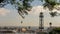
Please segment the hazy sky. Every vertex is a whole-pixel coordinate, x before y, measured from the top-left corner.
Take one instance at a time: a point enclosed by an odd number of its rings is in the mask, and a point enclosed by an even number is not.
[[[49,22],[52,22],[52,25],[55,26],[60,26],[60,16],[54,17],[52,18],[49,14],[49,10],[48,9],[44,10],[42,6],[43,3],[39,1],[35,0],[36,1],[32,2],[31,6],[32,4],[33,7],[31,11],[30,11],[28,15],[25,16],[25,19],[22,19],[21,16],[20,16],[15,8],[9,4],[4,7],[6,8],[0,8],[0,26],[39,26],[39,13],[42,11],[44,14],[44,26],[49,26]],[[21,22],[21,21],[23,21],[22,25]],[[58,10],[58,12],[59,12],[59,11]]]

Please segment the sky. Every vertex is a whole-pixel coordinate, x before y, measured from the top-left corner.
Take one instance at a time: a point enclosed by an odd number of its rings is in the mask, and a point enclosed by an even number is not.
[[[43,9],[42,3],[43,5],[43,3],[37,0],[35,0],[30,4],[33,6],[31,11],[30,11],[28,15],[25,15],[25,19],[22,19],[20,15],[19,15],[17,10],[11,5],[9,4],[4,7],[5,8],[0,8],[0,26],[39,26],[39,13],[42,11],[44,14],[44,18],[43,23],[44,21],[44,26],[49,27],[49,22],[52,22],[52,26],[58,26],[59,28],[60,24],[60,16],[51,17],[49,13],[50,11],[47,9]],[[21,25],[21,21],[23,21],[23,23]],[[57,11],[58,10],[55,10],[53,11]],[[60,11],[58,11],[58,12],[59,12]]]

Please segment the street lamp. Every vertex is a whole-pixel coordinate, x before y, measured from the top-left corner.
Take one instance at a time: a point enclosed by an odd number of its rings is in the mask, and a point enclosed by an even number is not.
[[[52,27],[52,23],[50,21],[49,26],[50,24],[50,29]]]

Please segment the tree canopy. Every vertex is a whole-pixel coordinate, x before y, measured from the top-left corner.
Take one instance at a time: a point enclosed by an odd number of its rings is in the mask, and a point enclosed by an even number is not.
[[[58,7],[55,5],[60,5],[59,1],[57,0],[45,0],[44,7],[45,9],[46,7],[51,11],[54,9],[55,9],[59,10],[55,7]],[[51,12],[50,12],[50,14],[52,17],[57,16],[57,12]]]
[[[0,7],[3,7],[8,4],[14,5],[14,8],[15,6],[18,11],[19,15],[23,18],[25,17],[22,15],[26,14],[26,16],[31,9],[32,8],[31,3],[33,0],[0,0]],[[60,4],[59,2],[56,1],[58,0],[40,0],[41,2],[45,1],[44,5],[43,3],[44,8],[47,8],[51,11],[52,11],[55,7],[55,6]],[[50,14],[50,15],[55,16],[56,14],[56,12],[52,12]],[[58,8],[56,8],[56,9],[57,9]]]
[[[32,7],[30,4],[33,0],[0,0],[0,7],[3,7],[8,4],[14,5],[14,8],[15,6],[18,11],[19,15],[23,18],[25,17],[22,15],[26,14],[27,16],[28,12],[29,11],[30,11]]]

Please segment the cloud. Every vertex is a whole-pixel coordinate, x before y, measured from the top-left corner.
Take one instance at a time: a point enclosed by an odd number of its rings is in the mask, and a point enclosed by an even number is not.
[[[9,10],[4,8],[0,8],[0,15],[5,16],[10,12]]]
[[[52,12],[50,11],[49,10],[48,8],[44,9],[43,6],[34,6],[30,12],[28,13],[34,15],[39,15],[40,12]],[[60,13],[60,10],[58,10],[54,9],[53,12],[56,11],[59,13]],[[56,7],[59,9],[58,7],[60,7],[60,6]]]
[[[30,12],[28,13],[32,14],[37,15],[41,12],[42,12],[46,11],[43,9],[43,6],[34,6]]]

